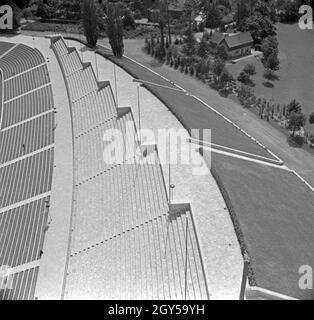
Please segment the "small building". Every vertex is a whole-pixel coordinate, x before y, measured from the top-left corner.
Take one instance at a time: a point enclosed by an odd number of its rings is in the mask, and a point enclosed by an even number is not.
[[[171,19],[173,19],[178,20],[182,18],[184,11],[184,4],[186,0],[175,0],[177,1],[173,2],[168,1],[168,12]],[[145,0],[146,1],[145,3],[148,9],[148,17],[151,22],[159,22],[160,18],[160,1],[162,0]]]
[[[225,34],[219,32],[215,32],[209,39],[209,42],[214,45],[219,46],[221,45],[223,40],[225,39],[226,35],[223,35]]]
[[[230,57],[231,58],[237,58],[252,54],[251,53],[251,50],[253,46],[254,42],[250,32],[243,32],[233,35],[225,36],[223,40],[221,41],[220,45],[224,46]]]

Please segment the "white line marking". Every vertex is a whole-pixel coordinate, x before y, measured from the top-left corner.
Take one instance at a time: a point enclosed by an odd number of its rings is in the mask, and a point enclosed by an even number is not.
[[[0,209],[0,214],[4,213],[13,209],[15,209],[25,205],[42,199],[47,197],[51,196],[51,191],[48,191],[48,192],[40,194],[31,198],[29,198],[25,200],[18,202],[8,206],[4,207]]]
[[[41,89],[49,86],[50,84],[51,86],[51,82],[49,82],[41,86],[31,90],[18,96],[16,96],[10,99],[5,101],[4,104],[11,102],[24,96],[34,92]]]
[[[8,166],[20,161],[21,161],[27,158],[31,157],[35,155],[43,152],[50,149],[54,148],[54,144],[52,144],[50,145],[45,147],[41,149],[39,149],[21,157],[15,159],[8,162],[4,163],[0,165],[0,169],[1,169]]]
[[[246,152],[241,150],[230,148],[225,146],[219,145],[205,141],[201,141],[197,139],[191,138],[187,138],[188,142],[202,146],[204,145],[210,148],[211,148],[211,145],[215,150],[215,147],[226,150],[226,152],[233,152],[237,153],[241,155],[242,153],[246,158],[246,155],[250,157],[261,159],[259,160],[261,161],[281,165],[283,164],[283,162],[279,162],[276,160],[258,155]]]
[[[296,175],[308,188],[310,188],[311,191],[314,192],[314,189],[312,185],[310,184],[303,178],[294,170],[289,170]]]
[[[248,291],[256,291],[261,293],[264,294],[278,298],[284,300],[299,300],[299,299],[289,296],[279,293],[266,289],[256,286],[251,286],[253,287],[249,287]]]
[[[17,267],[10,268],[7,270],[6,275],[6,276],[13,275],[19,273],[23,271],[29,270],[40,266],[40,259],[31,262],[16,266]]]
[[[36,69],[45,65],[47,64],[45,62],[41,64],[26,70],[11,77],[4,80],[4,82],[11,80],[24,74]]]
[[[1,132],[4,132],[13,128],[21,125],[36,119],[44,116],[48,114],[53,112],[54,110],[55,109],[51,109],[47,111],[46,111],[30,118],[28,118],[20,122],[16,123],[1,130]]]
[[[19,45],[18,44],[14,44],[14,45],[0,56],[0,60],[2,58],[10,52],[15,48]]]
[[[280,166],[276,164],[269,162],[264,161],[244,156],[243,156],[225,151],[220,150],[213,148],[205,146],[202,146],[203,149],[211,152],[228,156],[251,162],[257,163],[261,165],[264,165],[272,167],[279,169],[288,171],[290,172],[291,170],[287,167],[284,165]]]

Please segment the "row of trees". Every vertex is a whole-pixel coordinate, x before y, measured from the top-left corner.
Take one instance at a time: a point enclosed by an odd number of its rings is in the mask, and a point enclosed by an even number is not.
[[[276,7],[278,11],[278,15],[281,22],[289,22],[289,23],[298,21],[300,16],[299,12],[299,8],[303,5],[311,5],[314,9],[314,1],[312,0],[288,0],[290,1],[284,0],[277,0],[276,5]]]
[[[202,43],[192,45],[196,39],[192,40],[187,37],[182,45],[178,47],[177,45],[173,44],[168,46],[165,50],[165,54],[164,57],[161,48],[161,39],[152,37],[150,40],[146,39],[145,42],[145,49],[147,53],[159,60],[164,62],[175,69],[195,77],[205,82],[207,82],[214,88],[218,90],[223,94],[226,95],[231,92],[235,85],[234,79],[232,77],[225,67],[226,56],[223,60],[224,55],[220,54],[221,49],[213,47],[210,48],[212,54],[208,56],[208,51],[203,48]]]
[[[260,118],[270,122],[270,119],[278,121],[284,121],[286,129],[291,131],[291,135],[294,139],[296,133],[305,127],[307,120],[306,116],[302,111],[302,107],[300,103],[294,99],[287,105],[275,104],[270,101],[261,98],[257,99],[256,98],[252,90],[249,86],[242,84],[237,91],[238,98],[240,102],[245,108],[249,108],[253,107],[257,108]],[[308,138],[311,144],[314,144],[314,135],[307,132],[305,132],[303,136]],[[308,122],[311,124],[314,124],[314,111],[308,118]]]
[[[123,23],[119,4],[111,3],[107,3],[106,12],[107,17],[105,22],[106,26],[106,30],[113,53],[117,57],[122,57],[124,51],[123,36]],[[98,8],[93,0],[83,0],[81,5],[82,21],[84,33],[87,41],[90,46],[95,47],[99,36],[100,29],[99,25],[100,23],[99,19]]]

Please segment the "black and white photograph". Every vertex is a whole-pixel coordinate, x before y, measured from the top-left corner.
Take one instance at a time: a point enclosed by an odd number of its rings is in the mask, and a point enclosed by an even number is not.
[[[33,301],[32,308],[45,301],[103,302],[101,319],[113,317],[131,319],[157,315],[203,317],[209,318],[211,301],[314,300],[314,49],[313,0],[0,0],[0,305],[5,306],[4,300]]]

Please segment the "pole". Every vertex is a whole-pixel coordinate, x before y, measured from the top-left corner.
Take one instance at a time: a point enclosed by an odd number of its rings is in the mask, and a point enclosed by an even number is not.
[[[169,132],[169,208],[171,204],[171,144],[170,146],[171,142],[171,136]]]
[[[116,71],[116,67],[115,63],[113,63],[114,69],[114,77],[115,87],[116,103],[116,107],[118,107],[118,96],[117,81]]]
[[[82,44],[81,40],[82,42],[82,38],[80,33],[80,38],[81,41],[80,41],[81,45],[81,56],[82,64],[84,62],[83,59],[83,42]]]
[[[187,291],[187,265],[188,257],[187,259],[188,255],[188,220],[189,222],[188,217],[186,213],[186,247],[185,264],[185,299],[186,301]]]
[[[141,145],[141,116],[140,111],[141,113],[140,106],[140,85],[138,85],[137,88],[138,108],[138,116],[139,132],[139,142]]]
[[[97,61],[97,56],[96,52],[94,52],[95,54],[95,60],[96,68],[97,80],[99,80],[98,64]]]

